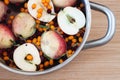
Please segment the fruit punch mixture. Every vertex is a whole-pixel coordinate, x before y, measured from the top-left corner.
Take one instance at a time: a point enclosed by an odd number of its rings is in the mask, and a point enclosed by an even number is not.
[[[0,61],[8,66],[12,68],[15,68],[26,71],[42,71],[50,68],[60,64],[73,55],[77,48],[81,45],[82,41],[85,31],[86,18],[85,17],[85,7],[83,3],[79,0],[0,0]]]

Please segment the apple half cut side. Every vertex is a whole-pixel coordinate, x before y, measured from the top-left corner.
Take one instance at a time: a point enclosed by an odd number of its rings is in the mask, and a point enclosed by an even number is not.
[[[57,18],[59,26],[63,32],[69,35],[74,35],[78,33],[79,31],[80,28],[81,30],[82,26],[83,28],[86,22],[85,16],[84,16],[83,12],[78,9],[74,7],[67,7],[65,8],[59,12]]]
[[[36,71],[37,68],[36,64],[37,65],[41,63],[41,59],[39,53],[39,52],[35,46],[33,44],[29,43],[24,43],[26,44],[23,44],[16,48],[14,52],[13,57],[15,64],[21,69],[25,71]],[[33,57],[31,58],[33,59],[29,60],[26,59],[27,55],[31,55]]]
[[[51,13],[49,13],[47,12],[47,8],[43,6],[45,5],[42,4],[42,0],[29,0],[28,3],[28,10],[31,15],[35,18],[41,21],[45,22],[49,22],[53,19],[54,19],[56,15],[55,16],[54,7],[52,1],[50,0],[50,4],[52,7]],[[38,9],[39,9],[42,8],[43,9],[42,16],[39,18],[37,18],[37,16],[38,12],[37,14]],[[36,8],[34,9],[32,9],[32,5],[35,4],[36,4]]]
[[[45,55],[50,58],[54,59],[58,59],[59,58],[63,55],[65,54],[66,50],[66,43],[64,39],[57,33],[53,31],[50,31],[43,33],[41,39],[41,48]]]

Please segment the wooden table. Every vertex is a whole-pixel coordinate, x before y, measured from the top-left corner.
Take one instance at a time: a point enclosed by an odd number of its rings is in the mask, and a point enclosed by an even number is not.
[[[117,20],[116,24],[117,23],[116,27],[117,27],[115,36],[114,37],[109,43],[103,46],[82,51],[75,59],[66,66],[61,69],[51,73],[45,75],[33,76],[26,76],[13,73],[10,72],[2,68],[0,68],[0,80],[120,80],[120,43],[120,38],[119,40],[120,34],[120,22],[117,21],[120,21],[120,10],[119,6],[120,0],[90,0],[107,6],[114,12]],[[91,34],[90,32],[89,40],[91,39],[95,39],[101,37],[105,34],[107,26],[107,21],[106,16],[98,12],[94,11],[92,11],[92,25]]]

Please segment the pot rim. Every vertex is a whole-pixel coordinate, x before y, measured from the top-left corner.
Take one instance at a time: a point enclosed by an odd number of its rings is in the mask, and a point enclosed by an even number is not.
[[[81,44],[79,47],[71,57],[66,60],[62,63],[56,66],[51,68],[44,71],[39,71],[33,72],[23,71],[18,69],[14,69],[9,67],[1,62],[0,65],[0,66],[9,71],[20,74],[29,75],[39,75],[48,73],[52,72],[61,68],[70,62],[77,56],[84,46],[84,45],[86,42],[90,31],[91,25],[91,11],[90,4],[88,0],[83,0],[83,1],[85,5],[86,19],[86,25],[85,32],[82,43]]]

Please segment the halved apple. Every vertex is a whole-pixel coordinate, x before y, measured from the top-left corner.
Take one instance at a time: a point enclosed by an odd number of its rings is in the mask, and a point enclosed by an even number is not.
[[[33,44],[29,43],[26,43],[19,46],[19,47],[15,49],[13,56],[14,61],[17,66],[21,69],[25,71],[36,71],[37,67],[36,65],[40,64],[41,63],[41,59],[39,53],[37,49]],[[32,56],[32,59],[31,60],[27,60],[26,58],[28,55]]]
[[[45,55],[49,57],[49,58],[56,59],[60,57],[64,54],[65,54],[66,50],[66,44],[63,38],[57,33],[53,31],[49,31],[44,33],[43,34],[41,38],[41,48]]]
[[[20,36],[26,39],[27,38],[31,36],[35,33],[36,30],[35,25],[35,21],[32,17],[32,16],[27,13],[20,13],[16,16],[15,17],[12,24],[14,34],[19,37]]]
[[[41,21],[45,22],[49,22],[53,19],[55,18],[54,6],[53,5],[52,1],[50,0],[50,4],[52,7],[51,13],[49,13],[47,12],[47,8],[43,6],[45,5],[42,4],[42,0],[29,0],[28,3],[28,10],[31,15],[35,18],[40,20]],[[37,18],[37,16],[38,12],[37,14],[38,9],[39,9],[42,8],[43,9],[42,16],[39,18]],[[34,9],[32,9],[32,5],[35,4],[36,4],[36,8]]]
[[[63,32],[64,32],[69,35],[74,35],[78,33],[79,32],[79,28],[80,30],[83,26],[84,27],[86,20],[84,15],[83,12],[78,9],[74,7],[67,7],[65,8],[59,12],[57,18],[59,26]]]

